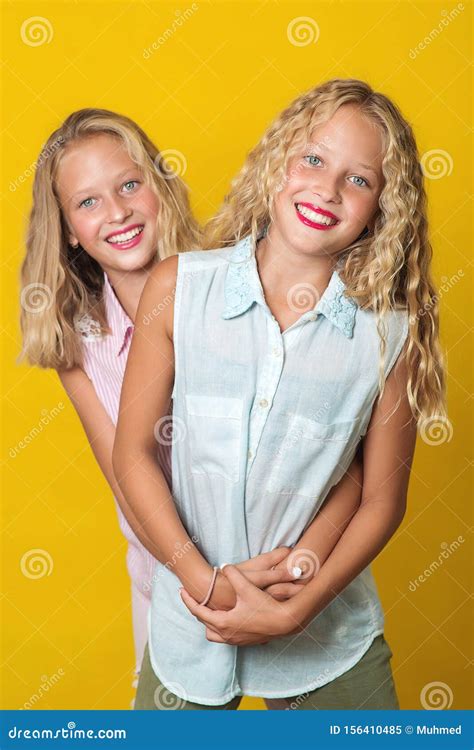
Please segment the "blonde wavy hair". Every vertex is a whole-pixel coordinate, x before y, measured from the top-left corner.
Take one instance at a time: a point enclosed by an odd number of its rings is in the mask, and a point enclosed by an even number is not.
[[[344,103],[354,105],[380,129],[384,150],[382,166],[384,181],[373,231],[368,229],[338,256],[341,266],[340,274],[346,285],[346,293],[363,309],[371,309],[376,313],[380,342],[380,394],[384,388],[384,355],[386,349],[384,315],[390,310],[404,308],[408,311],[409,331],[405,355],[409,373],[407,393],[412,412],[417,421],[446,417],[444,363],[439,341],[438,297],[431,276],[432,249],[428,237],[427,204],[422,171],[412,128],[389,97],[375,91],[365,82],[353,79],[332,79],[299,96],[270,125],[259,142],[249,154],[243,167],[234,180],[221,208],[204,228],[203,246],[208,249],[228,246],[250,234],[255,243],[274,218],[275,198],[287,178],[287,164],[311,138],[314,129],[329,120]]]
[[[83,349],[80,336],[75,327],[75,320],[91,315],[99,324],[102,332],[109,333],[103,297],[104,272],[99,263],[80,246],[75,248],[68,243],[68,230],[61,208],[56,186],[58,168],[65,151],[72,145],[99,134],[106,134],[116,138],[125,146],[131,158],[138,166],[143,175],[144,181],[158,195],[160,206],[157,221],[157,260],[191,249],[200,244],[200,229],[190,210],[187,189],[178,175],[173,174],[157,148],[139,126],[129,118],[108,110],[87,108],[72,113],[57,130],[53,132],[44,145],[37,162],[33,190],[33,203],[29,218],[26,241],[26,253],[21,270],[21,326],[23,337],[23,346],[18,361],[26,360],[31,364],[46,368],[69,368],[83,363]]]

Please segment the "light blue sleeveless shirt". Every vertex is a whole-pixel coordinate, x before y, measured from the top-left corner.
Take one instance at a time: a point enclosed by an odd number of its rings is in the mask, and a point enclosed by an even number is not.
[[[379,337],[374,313],[363,310],[343,294],[345,286],[336,269],[318,304],[282,333],[264,298],[250,236],[228,249],[179,254],[174,316],[175,380],[172,397],[174,442],[172,450],[173,495],[182,521],[209,564],[236,563],[283,545],[294,545],[318,511],[328,493],[345,473],[366,430],[378,391]],[[171,570],[157,563],[149,621],[150,663],[161,682],[181,699],[216,706],[242,694],[272,698],[300,695],[328,683],[354,666],[383,628],[383,614],[370,567],[365,568],[301,633],[273,640],[264,645],[238,647],[206,641],[204,625],[195,619],[181,601],[178,591],[182,584]],[[385,374],[390,372],[407,337],[409,319],[405,311],[392,311],[386,318]]]

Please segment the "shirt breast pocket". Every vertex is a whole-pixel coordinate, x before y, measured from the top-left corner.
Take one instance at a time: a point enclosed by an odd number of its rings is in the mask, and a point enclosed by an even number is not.
[[[240,454],[242,423],[243,400],[233,397],[186,394],[187,427],[189,432],[190,460],[190,472],[197,475],[219,475],[235,483],[239,481],[240,473]]]
[[[282,441],[277,450],[277,454],[271,468],[267,485],[268,491],[283,494],[295,494],[315,499],[327,485],[331,486],[339,481],[349,466],[353,451],[359,439],[360,419],[335,422],[326,424],[301,415],[289,414],[289,418]]]

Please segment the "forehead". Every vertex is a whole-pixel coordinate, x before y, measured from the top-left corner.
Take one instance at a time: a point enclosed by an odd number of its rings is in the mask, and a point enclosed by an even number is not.
[[[96,134],[69,144],[62,155],[57,172],[57,181],[59,188],[67,186],[69,192],[77,191],[95,184],[99,184],[106,179],[112,179],[126,169],[130,169],[136,166],[120,138],[107,134]]]
[[[313,128],[310,134],[309,143],[305,145],[316,149],[323,154],[328,153],[339,158],[351,158],[371,165],[375,168],[381,167],[384,151],[384,142],[380,127],[366,115],[362,114],[358,108],[352,105],[342,105],[329,119]]]

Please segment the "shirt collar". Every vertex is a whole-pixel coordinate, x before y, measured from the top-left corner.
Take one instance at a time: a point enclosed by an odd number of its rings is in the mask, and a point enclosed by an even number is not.
[[[225,308],[222,314],[222,318],[229,319],[237,316],[249,309],[254,302],[266,306],[263,291],[258,273],[252,238],[250,234],[236,244],[230,256],[228,269],[225,282]],[[315,320],[314,313],[322,314],[349,338],[353,335],[357,305],[354,300],[344,295],[346,286],[336,270],[334,270],[328,285],[319,301],[312,310],[303,314],[302,318],[311,321]]]
[[[125,311],[119,301],[111,285],[106,273],[104,271],[104,281],[103,294],[108,324],[111,330],[109,335],[110,339],[113,343],[117,356],[122,352],[128,336],[129,330],[133,330],[134,324]]]

